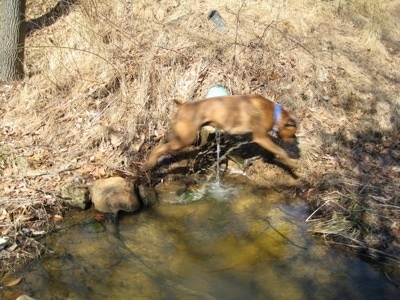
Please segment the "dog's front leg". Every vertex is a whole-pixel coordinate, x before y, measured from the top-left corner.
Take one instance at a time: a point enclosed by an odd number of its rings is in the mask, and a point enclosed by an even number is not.
[[[196,131],[193,131],[193,133],[194,134],[185,136],[186,139],[183,139],[175,134],[171,134],[168,142],[160,145],[156,146],[149,156],[148,160],[145,164],[143,168],[145,170],[147,170],[155,166],[159,157],[166,152],[172,150],[176,151],[188,146],[195,137]]]
[[[263,136],[261,137],[257,136],[253,136],[253,141],[258,144],[265,149],[276,155],[281,158],[286,165],[292,168],[298,168],[297,163],[293,162],[288,155],[287,152],[277,145],[267,136]]]
[[[156,165],[157,163],[158,157],[169,150],[170,149],[169,144],[170,143],[165,143],[167,144],[162,144],[155,147],[149,156],[148,161],[144,164],[143,169],[144,170],[146,171],[150,169]]]

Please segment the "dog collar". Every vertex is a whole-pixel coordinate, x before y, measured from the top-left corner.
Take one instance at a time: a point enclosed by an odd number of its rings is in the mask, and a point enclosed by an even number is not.
[[[282,106],[278,104],[274,104],[274,123],[272,131],[277,132],[279,131],[278,123],[281,117],[282,111]]]

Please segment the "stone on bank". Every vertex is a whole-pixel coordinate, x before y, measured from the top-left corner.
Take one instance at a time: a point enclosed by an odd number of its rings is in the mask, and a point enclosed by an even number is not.
[[[135,191],[135,188],[133,183],[121,177],[109,177],[111,178],[97,180],[91,184],[89,188],[90,192],[91,200],[96,210],[103,213],[116,213],[121,210],[121,211],[130,212],[136,211],[140,206],[140,202],[138,197]]]

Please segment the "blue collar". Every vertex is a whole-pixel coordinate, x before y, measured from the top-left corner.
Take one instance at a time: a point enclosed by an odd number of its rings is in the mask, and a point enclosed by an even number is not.
[[[278,123],[281,117],[282,111],[282,106],[278,104],[274,104],[274,124],[273,131],[277,132],[279,130],[278,125]]]

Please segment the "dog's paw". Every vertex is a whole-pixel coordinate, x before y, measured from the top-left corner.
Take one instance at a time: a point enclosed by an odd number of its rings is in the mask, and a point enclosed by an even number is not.
[[[292,160],[285,160],[284,163],[289,167],[292,169],[298,169],[299,166],[297,162],[293,162]]]
[[[299,167],[298,163],[292,163],[291,168],[294,169],[298,169]]]

